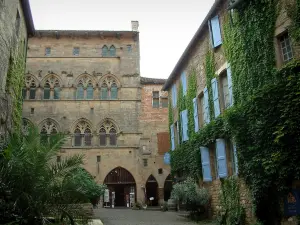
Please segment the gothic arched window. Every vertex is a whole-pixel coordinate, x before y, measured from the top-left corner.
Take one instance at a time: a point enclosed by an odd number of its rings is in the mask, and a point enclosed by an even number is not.
[[[83,146],[81,145],[87,146],[91,146],[92,144],[92,133],[90,124],[85,121],[86,120],[80,120],[82,121],[78,122],[75,128],[74,133],[74,145],[77,146]],[[84,141],[83,139],[84,137]]]
[[[36,85],[34,80],[32,80],[32,82],[30,86],[29,97],[29,99],[35,99],[36,97]]]
[[[54,85],[54,99],[60,99],[60,85],[58,81],[56,81]]]
[[[80,83],[77,85],[76,98],[77,99],[81,100],[84,99],[84,87],[82,83]]]
[[[36,97],[36,89],[37,85],[35,80],[32,75],[26,75],[25,78],[25,86],[23,92],[23,98],[26,99],[27,99],[28,94],[27,89],[29,92],[29,99],[35,99]]]
[[[110,56],[112,57],[116,56],[116,48],[112,45],[109,50]]]
[[[47,82],[44,86],[44,95],[43,99],[50,99],[50,84]]]
[[[106,120],[101,126],[99,132],[100,146],[107,146],[108,142],[110,146],[116,146],[117,144],[117,131],[116,127],[110,120]],[[109,138],[109,142],[108,140]]]
[[[47,77],[46,78],[44,85],[44,95],[43,99],[60,99],[60,82],[58,78],[54,75],[53,74]]]
[[[102,56],[106,57],[107,55],[108,57],[108,48],[105,44],[102,48]]]
[[[87,99],[90,99],[88,100],[93,99],[93,86],[90,82],[87,87]]]
[[[41,142],[46,143],[47,143],[58,133],[58,129],[56,123],[51,119],[47,119],[42,125],[40,134],[41,136]]]
[[[117,83],[114,77],[108,75],[103,79],[101,84],[100,86],[101,90],[100,92],[101,94],[100,99],[105,100],[117,100],[118,98],[118,88]]]

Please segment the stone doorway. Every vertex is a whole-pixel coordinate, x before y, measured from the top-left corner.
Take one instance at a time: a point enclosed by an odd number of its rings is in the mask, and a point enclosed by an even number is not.
[[[146,191],[147,205],[152,206],[158,206],[158,185],[157,181],[153,175],[150,175],[146,183]],[[153,199],[151,202],[150,198],[154,198]]]
[[[117,167],[109,172],[104,180],[103,184],[106,184],[109,190],[109,205],[111,206],[113,205],[117,207],[131,207],[131,206],[136,200],[136,183],[134,178],[130,172],[125,169],[121,167]]]

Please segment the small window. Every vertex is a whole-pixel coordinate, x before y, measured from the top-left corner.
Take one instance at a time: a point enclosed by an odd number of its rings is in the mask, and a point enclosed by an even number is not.
[[[163,174],[163,169],[161,168],[158,169],[158,174]]]
[[[45,55],[48,56],[51,54],[51,48],[50,47],[46,47],[45,50]]]
[[[18,10],[17,12],[15,24],[16,33],[17,37],[19,35],[20,25],[20,15]]]
[[[107,57],[108,55],[108,48],[105,44],[102,48],[102,55],[103,57]]]
[[[152,94],[153,94],[152,97],[153,95],[152,104],[153,108],[159,108],[159,92],[157,91],[153,91]]]
[[[101,160],[101,156],[99,154],[97,157],[97,162],[100,162]]]
[[[131,45],[127,45],[127,51],[130,52],[132,51],[132,46]]]
[[[56,159],[57,163],[59,163],[61,162],[61,156],[57,156],[57,161]]]
[[[279,37],[280,47],[281,49],[282,59],[284,63],[288,62],[293,59],[293,54],[290,39],[288,33],[285,33]]]
[[[34,108],[31,108],[31,114],[34,114]]]
[[[168,98],[161,98],[162,109],[163,108],[168,108]]]
[[[228,80],[226,72],[222,73],[224,74],[221,74],[220,78],[222,91],[221,92],[223,104],[225,104],[222,106],[226,109],[230,107],[230,99],[229,95]]]
[[[79,47],[74,47],[73,50],[73,54],[74,56],[78,56],[80,51]]]
[[[143,159],[143,163],[144,167],[147,167],[148,165],[148,159]]]

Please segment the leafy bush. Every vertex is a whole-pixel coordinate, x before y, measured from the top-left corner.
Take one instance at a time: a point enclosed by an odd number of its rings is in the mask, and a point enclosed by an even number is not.
[[[176,200],[178,205],[181,203],[187,204],[186,205],[187,210],[194,212],[199,211],[200,208],[208,203],[209,199],[209,194],[207,189],[203,188],[199,188],[194,179],[190,178],[187,178],[187,180],[181,183],[178,183],[173,186],[173,189],[171,193],[171,198],[172,198]]]
[[[161,209],[163,212],[168,211],[168,203],[166,202],[164,202],[161,207]]]
[[[56,221],[66,218],[70,221],[76,219],[80,221],[85,221],[89,218],[91,211],[83,207],[83,203],[88,203],[91,199],[101,192],[101,187],[97,185],[90,175],[82,170],[83,162],[83,155],[78,155],[68,156],[58,163],[54,160],[65,140],[61,135],[52,136],[50,142],[41,142],[40,136],[37,129],[31,129],[28,135],[23,137],[16,135],[11,137],[7,146],[1,153],[0,158],[0,224],[6,223],[17,222],[20,224],[36,224],[47,223],[45,217],[55,217]]]

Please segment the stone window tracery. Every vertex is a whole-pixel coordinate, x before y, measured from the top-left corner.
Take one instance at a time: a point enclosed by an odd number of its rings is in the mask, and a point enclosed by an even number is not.
[[[110,76],[106,76],[104,80],[103,79],[100,87],[101,89],[101,94],[100,99],[105,100],[117,100],[118,98],[118,86],[116,81],[114,77]]]
[[[74,130],[74,145],[77,146],[91,146],[92,144],[92,130],[90,124],[83,120],[79,122],[78,122]]]
[[[76,94],[76,99],[81,99],[79,100],[88,99],[93,99],[93,92],[94,90],[93,83],[89,75],[84,75],[78,80]]]
[[[41,138],[41,142],[46,143],[52,140],[51,139],[51,138],[58,133],[58,128],[55,122],[51,119],[47,119],[43,124],[41,128],[41,133],[40,131]]]
[[[27,99],[27,90],[29,90],[29,99],[35,99],[36,97],[36,89],[37,85],[35,80],[31,75],[27,75],[25,78],[25,85],[26,93],[25,95],[25,90],[23,91],[23,95],[24,99]]]
[[[60,99],[60,82],[58,78],[54,75],[50,75],[45,81],[44,84],[44,88],[43,86],[44,92],[43,99]]]
[[[117,131],[116,127],[110,120],[106,120],[100,127],[99,132],[100,146],[107,146],[108,142],[110,146],[116,146],[117,144]],[[109,138],[109,142],[108,140]]]

